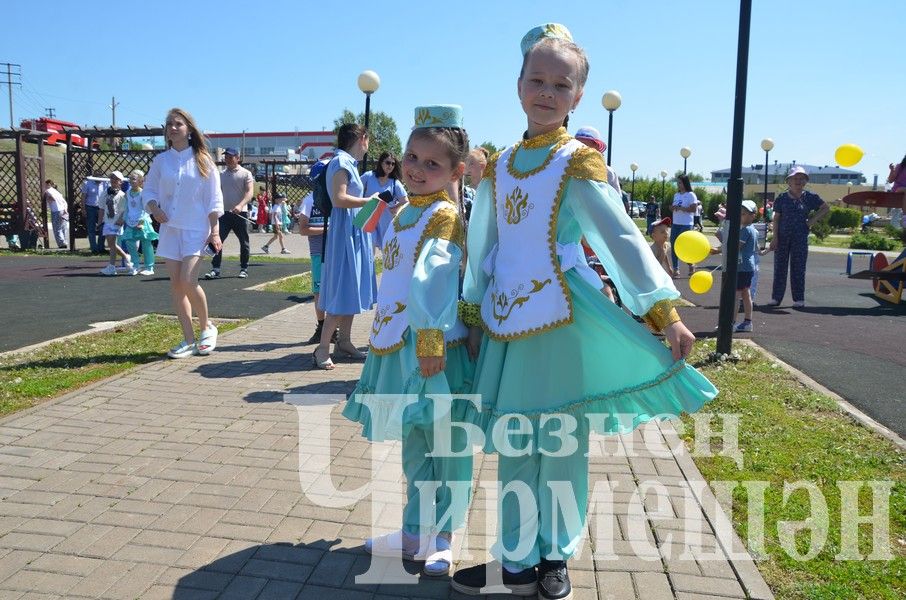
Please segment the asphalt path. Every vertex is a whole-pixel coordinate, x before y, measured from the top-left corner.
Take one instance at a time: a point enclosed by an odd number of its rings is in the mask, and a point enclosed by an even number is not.
[[[813,251],[809,254],[806,281],[806,308],[793,310],[789,287],[781,307],[771,308],[764,305],[770,300],[773,274],[773,253],[761,258],[761,267],[753,317],[754,333],[736,335],[749,338],[838,394],[879,422],[906,438],[906,302],[896,306],[878,299],[872,293],[870,280],[851,280],[845,274],[846,254]],[[684,321],[698,337],[714,336],[718,318],[720,275],[715,273],[714,286],[707,294],[697,295],[690,292],[686,277],[676,281],[683,296],[699,306],[680,310]],[[854,257],[853,272],[867,268],[867,257]],[[715,257],[702,265],[718,265]]]
[[[806,309],[792,309],[789,289],[782,305],[776,309],[763,306],[770,299],[774,255],[763,256],[754,315],[754,333],[745,335],[835,392],[884,425],[906,438],[906,302],[896,306],[873,297],[869,280],[849,280],[845,274],[846,254],[811,251],[806,280]],[[0,295],[4,308],[0,322],[0,351],[13,349],[87,329],[90,323],[123,319],[145,313],[173,314],[165,270],[162,266],[155,277],[102,277],[97,274],[106,261],[100,258],[0,256]],[[224,259],[223,279],[203,282],[213,318],[258,318],[307,299],[284,293],[251,291],[244,288],[304,271],[300,264],[256,262],[253,254],[247,280],[236,277],[238,266],[231,258]],[[685,276],[676,282],[681,293],[698,306],[682,309],[683,320],[699,338],[715,336],[720,278],[717,272],[712,290],[702,296],[691,293]],[[856,256],[855,269],[865,268],[866,258]],[[293,254],[299,257],[306,249],[293,247]],[[716,256],[701,266],[717,266]]]
[[[147,313],[174,314],[165,264],[156,266],[156,275],[147,277],[122,275],[107,277],[99,275],[99,271],[107,262],[106,258],[54,257],[20,255],[16,256],[0,256],[0,301],[4,307],[0,321],[0,352],[15,349],[88,329],[91,323],[120,320]],[[272,280],[308,271],[308,267],[299,263],[256,262],[254,255],[249,266],[249,278],[238,279],[239,263],[228,257],[223,260],[221,279],[202,282],[212,318],[259,318],[308,299],[294,294],[248,290],[244,289]]]

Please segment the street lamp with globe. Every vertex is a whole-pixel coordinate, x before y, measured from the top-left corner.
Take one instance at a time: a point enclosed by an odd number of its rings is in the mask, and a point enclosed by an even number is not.
[[[766,245],[768,217],[768,210],[767,206],[768,196],[768,169],[769,151],[773,149],[774,143],[771,138],[766,138],[761,141],[761,147],[765,152],[765,167],[764,182],[763,205],[763,216],[765,224],[765,235],[764,244]]]
[[[686,147],[682,147],[680,150],[680,154],[684,161],[683,175],[687,174],[687,160],[692,152],[690,148]]]
[[[631,193],[630,194],[633,201],[635,201],[634,192],[634,186],[635,174],[639,167],[639,165],[634,162],[630,164],[630,169],[632,172]]]
[[[358,87],[366,95],[364,127],[367,133],[370,123],[370,97],[372,93],[376,92],[380,85],[380,78],[377,73],[371,70],[367,70],[358,75],[357,83]],[[361,169],[362,173],[368,170],[368,156],[366,152],[363,158]]]
[[[605,93],[602,98],[602,105],[609,112],[608,123],[607,158],[607,165],[611,166],[612,140],[612,134],[613,112],[621,106],[621,94],[615,90],[610,90]]]

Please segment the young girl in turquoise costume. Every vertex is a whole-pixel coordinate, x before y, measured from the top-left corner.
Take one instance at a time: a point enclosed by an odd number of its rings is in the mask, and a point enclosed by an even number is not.
[[[469,146],[459,106],[439,105],[416,109],[416,120],[403,157],[403,176],[410,194],[408,205],[400,211],[382,237],[384,269],[370,339],[370,350],[359,381],[342,414],[363,425],[363,435],[370,440],[402,439],[402,466],[407,480],[407,498],[401,531],[365,540],[366,550],[372,554],[425,560],[424,573],[433,576],[448,575],[453,560],[450,546],[453,531],[464,525],[472,474],[472,452],[466,452],[465,432],[456,426],[450,432],[452,450],[466,455],[459,457],[425,456],[435,450],[434,424],[448,417],[462,421],[466,413],[465,400],[435,401],[436,396],[469,392],[473,367],[464,345],[467,329],[457,318],[459,267],[463,256],[464,230],[458,208],[444,189],[461,178]],[[431,498],[421,499],[419,483],[436,481],[440,486]],[[434,510],[429,524],[420,517],[421,503]],[[417,394],[417,401],[407,404],[402,394]]]
[[[468,261],[461,314],[469,328],[470,351],[479,351],[473,392],[482,395],[482,411],[472,418],[484,428],[488,447],[499,452],[498,477],[502,489],[528,489],[520,504],[515,493],[502,493],[499,508],[500,538],[491,550],[498,562],[459,570],[452,579],[455,591],[476,595],[488,582],[499,579],[516,595],[561,599],[572,597],[566,562],[576,550],[584,528],[588,494],[588,441],[590,430],[606,434],[627,432],[656,416],[696,410],[718,393],[711,383],[685,362],[695,340],[670,304],[679,295],[671,279],[654,259],[641,233],[623,209],[620,197],[607,184],[607,169],[600,153],[569,136],[564,128],[569,112],[579,104],[588,72],[588,61],[563,25],[551,24],[532,29],[522,40],[523,67],[518,80],[518,94],[529,124],[525,139],[492,158],[475,196],[468,232]],[[666,336],[670,350],[613,303],[601,301],[601,279],[585,264],[580,242],[583,235],[602,262],[628,308]]]

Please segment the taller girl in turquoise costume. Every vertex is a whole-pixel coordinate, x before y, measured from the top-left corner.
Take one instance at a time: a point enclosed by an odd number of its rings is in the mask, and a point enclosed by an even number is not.
[[[472,472],[472,456],[462,427],[437,429],[449,433],[452,450],[465,456],[427,456],[447,446],[435,437],[435,422],[444,423],[447,418],[462,420],[466,413],[466,400],[449,401],[449,394],[469,392],[473,367],[464,346],[467,330],[457,318],[459,267],[463,258],[464,232],[459,210],[444,189],[461,178],[469,146],[458,105],[438,105],[416,109],[416,123],[403,156],[403,176],[410,194],[409,203],[398,214],[382,237],[384,268],[370,340],[370,350],[359,382],[342,414],[363,425],[363,435],[371,440],[402,439],[402,465],[408,484],[402,531],[366,540],[365,549],[372,554],[425,560],[424,572],[431,576],[447,575],[452,565],[451,539],[454,531],[463,526],[468,504]],[[439,486],[423,498],[420,485],[427,483]],[[409,404],[403,394],[415,394],[415,401]],[[423,518],[421,509],[432,514]]]
[[[491,550],[498,562],[456,571],[452,587],[465,594],[478,594],[494,570],[513,593],[559,599],[572,597],[566,561],[576,550],[584,527],[588,493],[588,441],[590,430],[606,433],[624,433],[658,415],[695,411],[718,393],[711,383],[684,361],[695,340],[669,303],[679,296],[671,279],[657,263],[637,227],[625,212],[620,198],[607,184],[607,169],[600,153],[571,138],[564,129],[569,112],[579,104],[588,72],[588,61],[563,25],[551,24],[532,29],[522,41],[523,67],[518,80],[519,97],[528,122],[526,138],[492,158],[477,192],[470,219],[463,317],[470,326],[470,344],[481,344],[473,391],[482,395],[483,409],[476,419],[484,426],[490,445],[499,452],[498,470],[500,485],[524,490],[522,506],[514,493],[502,494],[499,510],[500,538]],[[602,262],[628,308],[666,336],[673,352],[612,303],[602,300],[600,278],[585,264],[580,242],[583,235]]]

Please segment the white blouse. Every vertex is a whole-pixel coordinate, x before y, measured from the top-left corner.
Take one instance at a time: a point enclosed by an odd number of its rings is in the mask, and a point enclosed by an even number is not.
[[[215,165],[211,164],[206,178],[200,175],[197,169],[192,146],[180,151],[171,148],[155,157],[147,175],[142,195],[146,207],[152,201],[156,201],[168,218],[167,225],[174,228],[198,231],[206,231],[210,229],[208,215],[215,212],[218,217],[223,214],[223,199],[220,184],[220,174]]]

